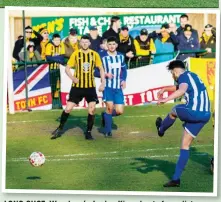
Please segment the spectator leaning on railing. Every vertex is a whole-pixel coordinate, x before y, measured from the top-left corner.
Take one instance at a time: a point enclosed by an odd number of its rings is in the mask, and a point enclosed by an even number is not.
[[[179,51],[184,52],[179,55],[177,59],[184,60],[189,57],[196,57],[196,52],[199,51],[200,47],[199,40],[196,36],[196,35],[192,33],[192,26],[188,24],[186,24],[184,30],[184,34],[182,34],[177,37],[179,42],[178,47],[177,47]]]
[[[65,51],[64,55],[66,59],[69,59],[73,52],[78,51],[80,47],[78,38],[78,34],[77,29],[73,28],[72,27],[69,31],[69,36],[65,37],[62,42],[63,42]]]
[[[211,24],[207,24],[205,27],[204,31],[200,39],[200,49],[202,49],[208,51],[204,54],[199,55],[204,58],[215,58],[216,41],[216,34],[215,30]]]
[[[160,30],[155,31],[151,33],[151,37],[153,37],[156,50],[156,55],[154,55],[153,63],[155,64],[158,63],[171,60],[174,56],[175,47],[178,43],[177,37],[176,36],[169,28],[169,24],[166,23],[162,25]]]
[[[54,34],[52,38],[52,41],[47,44],[46,49],[46,57],[47,61],[57,63],[55,64],[51,64],[50,68],[52,69],[56,69],[58,68],[58,64],[64,64],[64,58],[65,50],[64,45],[61,41],[61,38],[59,34]]]
[[[26,47],[30,44],[36,45],[35,46],[38,51],[40,49],[39,44],[39,39],[37,38],[32,38],[32,34],[33,32],[32,27],[28,26],[26,27],[25,28],[25,35],[26,43]],[[19,36],[19,38],[15,43],[15,44],[13,52],[13,58],[14,58],[18,61],[20,61],[19,54],[19,53],[24,50],[22,50],[24,46],[24,38],[23,36]]]
[[[152,38],[148,37],[148,33],[147,29],[143,28],[140,32],[140,35],[135,38],[134,42],[136,53],[136,54],[138,57],[139,61],[145,64],[149,64],[151,55],[151,53],[155,53],[156,51],[154,43]]]
[[[110,27],[107,31],[104,32],[102,36],[102,40],[104,39],[108,39],[110,37],[114,37],[116,38],[118,43],[119,43],[120,39],[119,38],[119,33],[121,25],[121,22],[119,17],[118,16],[114,16],[111,18],[111,22]]]
[[[184,32],[185,26],[191,23],[189,23],[189,19],[188,15],[184,14],[180,16],[180,26],[177,30],[178,35],[182,35]],[[196,30],[192,28],[192,36],[193,34],[194,38],[198,38],[198,34],[197,30]]]
[[[32,64],[27,64],[27,67],[31,67],[35,65],[34,62],[38,62],[43,60],[42,59],[40,53],[36,50],[34,45],[28,45],[26,55],[26,61],[28,62],[32,62],[34,63]],[[21,52],[19,53],[20,61],[25,61],[25,54],[24,52]],[[23,68],[25,66],[19,66],[19,68]]]
[[[117,51],[118,51],[124,55],[125,56],[125,60],[126,62],[130,59],[134,58],[134,57],[136,54],[134,43],[134,39],[129,35],[129,30],[127,26],[122,26],[121,31],[119,35],[120,41],[118,45]]]
[[[89,48],[92,50],[96,51],[97,53],[100,49],[100,46],[102,42],[102,39],[99,35],[98,31],[97,26],[91,26],[89,27],[90,33],[88,34],[91,44]]]

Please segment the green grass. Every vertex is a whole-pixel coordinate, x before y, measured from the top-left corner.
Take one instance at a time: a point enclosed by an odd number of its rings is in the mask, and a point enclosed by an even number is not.
[[[215,8],[219,7],[219,1],[217,0],[209,0],[211,1],[203,0],[197,0],[199,1],[191,0],[183,0],[182,2],[177,0],[169,0],[171,1],[162,0],[154,1],[140,0],[120,1],[114,0],[114,1],[92,0],[83,0],[79,1],[73,0],[55,1],[49,0],[51,1],[37,0],[28,1],[24,0],[4,0],[2,5],[5,6],[53,6],[74,7],[121,7],[121,8],[125,7],[146,8]]]
[[[177,121],[173,127],[168,131],[165,137],[159,138],[156,133],[155,126],[155,120],[157,115],[166,115],[172,106],[169,105],[160,107],[153,106],[135,107],[126,107],[124,116],[114,118],[113,131],[113,137],[108,139],[98,132],[100,125],[100,115],[101,109],[97,110],[96,122],[93,131],[94,141],[85,141],[82,129],[85,129],[86,123],[86,110],[80,110],[73,111],[66,126],[66,131],[62,137],[55,140],[50,140],[50,132],[54,130],[58,124],[56,120],[60,115],[61,111],[34,112],[28,113],[20,113],[13,115],[8,115],[7,132],[6,189],[45,189],[78,190],[145,191],[167,191],[190,192],[213,192],[213,177],[210,173],[210,159],[213,154],[213,129],[211,123],[207,124],[194,143],[188,165],[182,177],[182,186],[178,188],[166,189],[162,187],[162,184],[168,181],[173,174],[179,152],[179,148],[182,132],[181,122]],[[39,168],[34,168],[28,163],[27,158],[34,151],[40,151],[46,155],[46,164]],[[27,120],[34,121],[27,123],[20,123]]]

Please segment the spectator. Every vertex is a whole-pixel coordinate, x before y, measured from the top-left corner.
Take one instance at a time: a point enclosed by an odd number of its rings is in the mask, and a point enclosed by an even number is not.
[[[39,46],[39,39],[37,38],[32,38],[32,34],[33,32],[32,27],[28,26],[26,27],[25,28],[25,35],[26,43],[26,47],[30,44],[35,45],[35,46],[38,51],[40,47]],[[15,43],[15,44],[13,52],[13,58],[14,58],[18,61],[20,61],[19,54],[22,50],[22,49],[24,46],[24,37],[20,35],[18,38],[18,39]]]
[[[178,57],[178,59],[183,60],[184,60],[189,57],[196,57],[196,53],[192,52],[194,51],[198,51],[200,48],[200,46],[198,38],[192,32],[192,26],[187,24],[186,23],[184,30],[184,34],[180,35],[177,37],[179,42],[178,46],[178,50],[186,52],[185,51],[187,52],[187,53],[181,53]],[[189,54],[188,52],[190,52]]]
[[[123,26],[121,29],[120,36],[119,34],[120,41],[118,45],[118,49],[117,50],[123,54],[124,54],[126,62],[130,59],[134,58],[134,57],[136,54],[135,49],[134,42],[133,38],[129,35],[129,30],[127,26]]]
[[[184,33],[185,26],[188,24],[189,24],[189,19],[188,15],[184,14],[180,16],[180,26],[177,30],[179,36],[180,35]],[[194,38],[198,38],[198,34],[197,30],[193,29],[192,30],[192,34]]]
[[[101,58],[103,54],[108,50],[107,45],[107,39],[103,39],[105,40],[102,40],[102,44],[100,46],[100,50],[98,52]]]
[[[201,57],[206,58],[215,58],[216,41],[216,33],[215,33],[212,25],[209,24],[205,26],[205,29],[200,39],[200,48],[206,50],[207,52],[205,54],[201,55]],[[213,33],[212,31],[213,29]]]
[[[69,36],[63,39],[64,46],[65,50],[65,55],[64,53],[65,58],[69,59],[73,52],[78,51],[80,47],[78,37],[78,32],[75,28],[71,28],[69,31]]]
[[[51,69],[56,69],[58,68],[58,64],[64,64],[64,58],[65,50],[63,42],[61,42],[61,38],[59,34],[54,34],[52,38],[52,41],[47,44],[46,47],[46,57],[47,61],[57,63],[55,64],[50,65]]]
[[[29,62],[38,62],[42,60],[40,53],[36,50],[35,51],[35,46],[31,44],[32,45],[28,45],[26,55],[26,61]],[[20,61],[25,61],[25,57],[24,52],[21,52],[19,53]],[[37,65],[35,64],[28,64],[27,67],[32,67],[33,65]],[[23,65],[22,68],[24,67]]]
[[[151,34],[154,39],[154,42],[156,50],[156,54],[154,57],[153,62],[154,64],[166,61],[168,61],[174,58],[174,55],[175,47],[178,43],[177,37],[175,35],[170,29],[169,24],[166,23],[161,26],[161,30],[154,32]]]
[[[143,28],[140,32],[140,35],[135,38],[134,42],[136,53],[137,57],[138,55],[139,62],[141,62],[145,64],[149,64],[150,60],[151,53],[155,53],[156,51],[154,43],[152,38],[148,37],[148,33],[147,29]]]
[[[119,43],[120,39],[119,37],[119,33],[121,25],[121,22],[119,17],[117,16],[113,16],[111,19],[111,24],[109,29],[103,33],[102,40],[105,39],[106,39],[113,36],[114,37],[116,38],[118,43]]]
[[[177,28],[176,24],[174,23],[169,23],[169,31],[173,33],[173,34],[177,36],[178,35]]]
[[[45,50],[46,52],[46,46],[49,42],[49,34],[47,28],[42,28],[38,31],[40,32],[35,32],[34,30],[34,34],[38,37],[36,38],[40,39],[40,51],[42,60],[46,60],[46,55]]]
[[[90,26],[89,28],[90,32],[88,36],[89,36],[91,44],[89,48],[97,52],[99,52],[101,43],[102,43],[102,39],[99,35],[98,31],[97,26]]]

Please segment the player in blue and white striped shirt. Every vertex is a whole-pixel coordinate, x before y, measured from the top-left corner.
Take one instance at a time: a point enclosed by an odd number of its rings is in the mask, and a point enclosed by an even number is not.
[[[123,90],[126,86],[127,69],[127,65],[125,63],[124,55],[116,51],[118,44],[117,45],[117,40],[115,37],[111,37],[107,39],[107,44],[108,50],[102,54],[101,58],[105,72],[106,78],[106,84],[105,89],[103,93],[103,101],[105,102],[106,106],[106,112],[102,113],[102,119],[103,127],[106,127],[105,128],[104,132],[106,137],[111,137],[112,135],[112,127],[111,129],[112,123],[112,116],[117,116],[123,114],[124,106],[124,99]]]
[[[205,125],[210,119],[211,114],[210,109],[210,103],[208,95],[206,88],[204,84],[198,76],[194,73],[189,71],[185,71],[185,66],[183,62],[179,60],[171,61],[168,68],[171,72],[175,81],[177,80],[178,86],[174,86],[165,88],[158,93],[159,99],[158,104],[162,104],[175,99],[184,95],[185,95],[186,104],[176,105],[163,121],[159,116],[156,121],[156,126],[158,131],[158,135],[162,137],[167,129],[172,126],[177,118],[184,122],[183,126],[184,130],[180,152],[180,156],[176,166],[175,172],[173,176],[172,180],[165,184],[164,183],[164,187],[171,187],[180,186],[180,178],[183,171],[188,161],[189,157],[189,148],[192,142]],[[175,92],[168,97],[169,98],[161,99],[163,94],[166,91],[173,91]]]

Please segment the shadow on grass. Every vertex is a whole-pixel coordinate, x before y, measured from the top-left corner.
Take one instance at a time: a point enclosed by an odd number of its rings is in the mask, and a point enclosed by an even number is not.
[[[87,127],[87,113],[86,111],[85,116],[78,116],[70,115],[65,125],[61,137],[67,131],[76,128],[80,128],[80,129],[82,132],[83,135],[86,131]],[[101,116],[100,114],[96,114],[95,116],[95,120],[93,128],[97,128],[97,131],[102,134],[104,133],[104,130],[102,126],[101,125]],[[113,130],[117,130],[118,127],[117,126],[114,122],[114,120],[113,119],[112,128]],[[58,122],[58,126],[60,122],[60,117],[59,117],[55,120]]]
[[[154,171],[158,171],[163,173],[168,177],[166,178],[171,179],[175,170],[176,164],[167,160],[160,159],[146,158],[134,158],[135,162],[131,163],[131,165],[135,167],[132,168],[135,169],[139,172],[143,174],[146,174]],[[194,148],[194,147],[190,149],[190,157],[189,161],[192,161],[199,164],[203,166],[208,170],[208,174],[210,174],[210,161],[212,157],[212,156],[205,152],[198,152],[196,148]],[[179,157],[180,156],[177,156],[177,160]]]
[[[31,177],[27,177],[26,179],[31,180],[40,180],[42,178],[38,176],[29,176]]]

